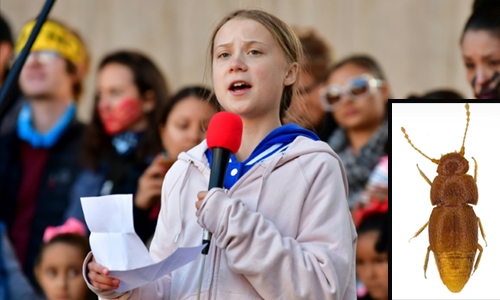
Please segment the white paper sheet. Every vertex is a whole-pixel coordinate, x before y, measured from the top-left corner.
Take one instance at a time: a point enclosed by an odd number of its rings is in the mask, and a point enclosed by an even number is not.
[[[175,270],[196,259],[205,245],[187,248],[178,248],[172,255],[157,263],[153,262],[146,247],[134,231],[132,211],[132,195],[109,195],[98,197],[82,197],[81,201],[86,222],[91,232],[90,237],[90,245],[94,256],[99,263],[110,270],[110,276],[120,279],[120,285],[117,291],[122,292],[130,290],[157,279]]]

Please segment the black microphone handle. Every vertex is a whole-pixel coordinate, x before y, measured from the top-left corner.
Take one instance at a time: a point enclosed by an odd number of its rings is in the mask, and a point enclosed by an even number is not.
[[[216,187],[223,188],[224,180],[230,156],[231,152],[227,149],[217,147],[212,149],[212,157],[211,172],[209,182],[209,190]],[[207,246],[202,250],[202,254],[204,255],[208,254],[212,234],[208,230],[204,229],[203,234],[202,243],[207,243]]]

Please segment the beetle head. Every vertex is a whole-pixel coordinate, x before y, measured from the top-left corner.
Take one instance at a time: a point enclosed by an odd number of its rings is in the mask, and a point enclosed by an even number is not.
[[[454,152],[453,153],[449,153],[441,157],[437,170],[437,174],[448,176],[456,174],[466,174],[469,168],[468,162],[460,153]]]

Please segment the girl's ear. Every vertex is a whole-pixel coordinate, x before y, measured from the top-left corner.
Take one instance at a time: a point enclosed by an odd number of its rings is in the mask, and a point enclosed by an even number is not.
[[[288,86],[291,85],[296,82],[297,78],[298,68],[298,63],[296,62],[292,62],[294,63],[290,64],[285,77],[284,82],[284,86]]]

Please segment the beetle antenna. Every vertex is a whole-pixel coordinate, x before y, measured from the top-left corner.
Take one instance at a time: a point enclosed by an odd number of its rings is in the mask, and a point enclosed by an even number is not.
[[[414,146],[409,138],[409,137],[404,128],[405,127],[401,127],[402,132],[404,133],[405,137],[411,146],[417,151],[425,157],[435,163],[438,164],[440,163],[440,160],[435,159],[431,158],[426,155],[420,150]]]
[[[464,156],[465,152],[465,148],[464,145],[468,128],[469,124],[470,116],[469,108],[469,104],[468,103],[465,105],[466,111],[466,117],[467,115],[466,124],[465,132],[464,134],[462,146],[460,151],[460,155],[463,156]]]

